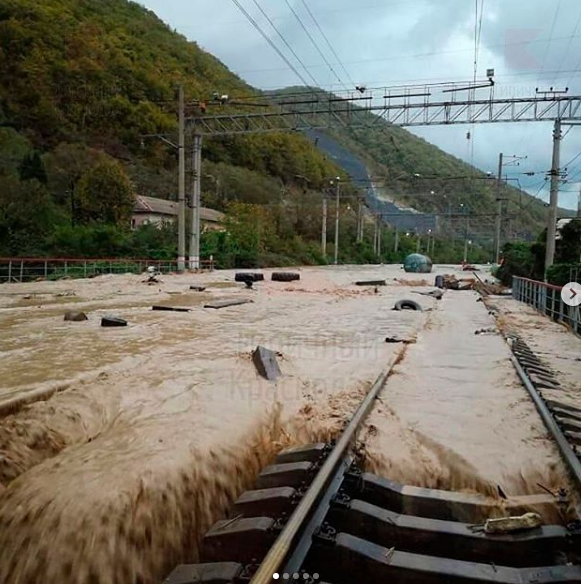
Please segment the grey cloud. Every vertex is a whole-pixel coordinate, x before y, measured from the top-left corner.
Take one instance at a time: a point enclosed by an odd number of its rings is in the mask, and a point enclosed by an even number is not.
[[[469,0],[306,0],[355,82],[378,85],[433,80],[471,79],[473,66],[474,2]],[[564,38],[572,35],[581,13],[581,2],[573,0],[485,0],[478,74],[480,78],[488,67],[495,67],[497,84],[495,91],[498,97],[529,96],[539,87],[571,85],[571,92],[581,93],[581,74],[556,73],[581,68],[581,24],[575,32],[576,38]],[[257,87],[268,88],[297,84],[298,80],[238,11],[231,0],[140,0],[172,26],[218,57],[235,72]],[[529,155],[521,170],[542,171],[549,169],[551,157],[551,125],[545,123],[480,125],[474,131],[474,163],[484,170],[495,170],[499,151]],[[337,81],[324,64],[283,0],[258,0],[265,9],[321,85],[337,88]],[[448,128],[423,128],[413,131],[470,163],[470,149],[466,139],[467,126],[455,126]],[[570,131],[563,143],[563,164],[581,150],[581,128]],[[291,1],[331,62],[336,64],[299,1]],[[240,0],[277,43],[277,38],[257,10],[252,0]],[[533,193],[537,193],[539,177],[523,178],[523,184]],[[572,208],[576,203],[576,193],[562,192],[561,201]],[[560,12],[553,31],[553,41],[548,45],[554,13],[560,1]]]

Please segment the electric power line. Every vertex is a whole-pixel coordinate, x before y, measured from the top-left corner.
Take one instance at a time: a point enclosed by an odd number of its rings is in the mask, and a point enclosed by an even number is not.
[[[557,4],[552,23],[548,41],[546,46],[544,55],[542,63],[542,67],[541,71],[544,71],[546,61],[548,54],[553,38],[556,22],[561,8],[562,0],[558,0],[558,4]]]
[[[563,67],[569,52],[572,42],[573,38],[577,32],[581,23],[581,11],[577,20],[570,39],[569,40],[559,67],[558,71],[553,79],[553,83],[555,82],[557,77],[559,73]]]
[[[299,78],[305,86],[308,86],[308,83],[298,70],[294,66],[286,57],[263,30],[260,26],[255,20],[246,10],[240,3],[238,0],[231,0],[249,21],[252,25],[283,60],[289,67]]]
[[[290,3],[289,0],[284,0],[287,6],[293,14],[303,30],[308,37],[311,42],[330,70],[335,76],[338,80],[341,85],[345,85],[333,67],[327,59],[322,51],[296,11],[295,10]]]
[[[341,67],[352,86],[356,85],[349,73],[345,67],[327,36],[321,27],[318,21],[313,13],[308,6],[305,0],[301,0],[301,2],[315,24],[321,35],[325,41],[333,55]]]
[[[280,31],[272,20],[264,10],[258,1],[259,0],[253,0],[254,3],[269,23],[273,29],[301,66],[312,81],[315,86],[319,86],[319,84],[310,72],[301,59]]]

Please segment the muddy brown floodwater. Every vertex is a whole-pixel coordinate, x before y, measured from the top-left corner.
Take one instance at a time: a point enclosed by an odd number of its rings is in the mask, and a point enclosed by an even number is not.
[[[301,281],[288,284],[267,281],[248,291],[233,283],[233,272],[165,277],[159,286],[147,286],[139,276],[107,276],[91,280],[21,284],[0,287],[0,411],[12,412],[0,419],[0,582],[10,584],[155,584],[179,562],[196,562],[199,538],[214,521],[225,516],[231,504],[282,447],[310,440],[326,440],[338,432],[380,372],[407,350],[363,433],[367,467],[390,478],[420,485],[477,491],[494,497],[498,483],[511,495],[539,491],[536,482],[552,487],[566,483],[564,469],[535,412],[510,367],[507,350],[499,336],[474,336],[474,329],[493,322],[473,293],[449,293],[441,302],[413,293],[427,290],[421,281],[402,281],[402,269],[392,266],[302,268]],[[258,343],[279,352],[283,376],[276,385],[258,378],[249,355]],[[202,308],[209,299],[248,298],[254,303],[215,311]],[[424,306],[425,312],[392,312],[395,300],[412,297]],[[114,314],[129,320],[128,328],[104,329],[98,325],[103,314]],[[86,310],[90,320],[82,323],[63,323],[65,309]],[[387,278],[389,285],[378,289],[354,287],[354,280]],[[191,307],[190,313],[151,312],[152,303]],[[406,339],[410,344],[384,343],[387,335]],[[190,292],[190,284],[206,284],[207,292]],[[440,267],[437,273],[454,273],[451,267]]]

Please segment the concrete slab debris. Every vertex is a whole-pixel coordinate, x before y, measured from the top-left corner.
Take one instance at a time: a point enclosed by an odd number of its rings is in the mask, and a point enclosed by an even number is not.
[[[192,310],[189,308],[174,307],[158,305],[154,305],[152,308],[153,311],[164,311],[185,312],[189,312]]]
[[[101,327],[123,327],[128,325],[127,321],[118,317],[112,316],[104,316],[101,321]]]
[[[273,351],[259,345],[252,354],[252,360],[259,374],[266,379],[270,381],[276,381],[277,378],[282,375],[280,368],[277,361],[277,354]]]
[[[204,286],[190,286],[190,290],[198,292],[204,292],[206,289],[206,287]]]

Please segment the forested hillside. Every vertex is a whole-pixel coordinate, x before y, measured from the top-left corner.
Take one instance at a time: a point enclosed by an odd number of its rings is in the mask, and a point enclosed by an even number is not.
[[[176,141],[176,87],[182,83],[192,114],[197,100],[209,99],[214,93],[248,97],[258,93],[213,57],[166,26],[155,15],[138,4],[124,0],[0,0],[0,255],[124,255],[173,256],[175,235],[146,229],[133,234],[127,229],[135,194],[176,199],[177,155],[173,147],[155,137],[158,133]],[[204,254],[214,253],[224,265],[326,261],[319,255],[321,191],[340,170],[305,137],[293,133],[205,140],[202,186],[203,203],[228,212],[229,234],[213,234],[202,241]],[[402,172],[466,174],[466,165],[405,131],[388,127],[376,132],[344,130],[337,137],[367,162],[373,172],[395,177]],[[355,216],[345,200],[341,260],[366,261],[373,259],[370,237],[362,244],[355,245]],[[543,210],[533,203],[521,222],[531,232],[539,226]],[[488,209],[493,199],[489,187],[484,187],[474,206]],[[415,207],[431,211],[438,202],[413,200]],[[394,181],[394,190],[407,191],[412,186]]]

